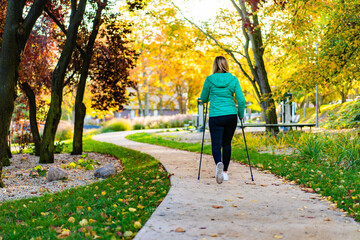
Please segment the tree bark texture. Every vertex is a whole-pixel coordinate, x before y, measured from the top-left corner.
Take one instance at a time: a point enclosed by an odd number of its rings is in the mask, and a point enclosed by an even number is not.
[[[61,108],[63,93],[64,82],[66,71],[70,61],[74,47],[76,46],[76,42],[78,30],[80,24],[83,18],[84,13],[86,5],[86,0],[80,0],[80,1],[77,7],[77,0],[72,0],[71,3],[72,8],[71,12],[70,21],[68,29],[66,36],[66,41],[62,52],[56,67],[55,68],[52,76],[51,91],[51,100],[50,107],[48,112],[45,126],[44,131],[40,154],[40,163],[54,163],[54,142],[57,129],[61,116]]]
[[[107,0],[105,0],[104,4],[98,3],[98,7],[96,15],[93,22],[93,26],[92,31],[87,44],[86,51],[82,56],[83,58],[83,63],[81,68],[81,72],[80,79],[78,84],[75,102],[75,119],[74,128],[73,145],[73,149],[72,154],[77,155],[82,154],[83,148],[82,140],[83,134],[84,120],[86,113],[86,108],[83,102],[84,94],[90,65],[93,54],[93,49],[95,42],[101,23],[101,14],[107,3]]]
[[[22,84],[22,88],[27,96],[29,104],[29,111],[30,123],[31,131],[33,139],[35,146],[35,154],[36,156],[40,156],[41,137],[40,136],[38,127],[36,113],[37,115],[36,108],[36,102],[35,95],[32,89],[29,85],[29,84],[25,82],[25,83]]]
[[[21,55],[34,25],[36,21],[41,14],[43,10],[46,0],[35,0],[25,18],[23,18],[23,13],[26,1],[8,0],[6,19],[1,50],[0,61],[0,95],[3,99],[0,103],[0,152],[0,187],[4,187],[1,177],[3,160],[7,155],[7,138],[14,106],[14,101],[16,97],[16,93],[15,86],[17,85],[18,75],[18,67],[20,63]]]

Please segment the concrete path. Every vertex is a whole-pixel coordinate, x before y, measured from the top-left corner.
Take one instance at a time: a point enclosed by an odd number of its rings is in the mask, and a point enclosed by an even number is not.
[[[216,183],[214,176],[215,172],[215,165],[211,156],[207,155],[203,156],[201,179],[197,181],[197,174],[200,154],[183,151],[147,144],[138,143],[125,139],[126,135],[134,133],[130,131],[103,134],[92,137],[96,140],[113,143],[149,154],[158,159],[172,175],[171,180],[172,186],[167,196],[134,239],[140,240],[185,239],[281,239],[360,239],[360,224],[338,210],[333,210],[333,205],[317,195],[302,191],[297,185],[289,184],[271,174],[254,171],[255,183],[251,182],[249,170],[247,166],[232,162],[229,169],[229,181],[220,185]]]

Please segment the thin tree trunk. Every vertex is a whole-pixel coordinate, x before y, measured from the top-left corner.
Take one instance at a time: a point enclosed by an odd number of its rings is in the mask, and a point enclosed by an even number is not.
[[[36,107],[36,102],[35,95],[33,91],[27,82],[26,82],[22,84],[22,87],[25,92],[28,99],[29,105],[29,106],[30,126],[33,139],[35,146],[35,154],[36,156],[40,156],[41,139],[37,123],[37,119],[36,114],[37,116]]]
[[[77,0],[72,0],[72,12],[70,18],[70,22],[66,37],[66,42],[57,65],[55,69],[52,77],[51,92],[51,99],[50,108],[48,112],[47,116],[41,148],[40,159],[40,163],[54,163],[54,143],[56,131],[61,117],[61,107],[63,95],[63,90],[64,82],[66,71],[70,61],[74,47],[75,47],[77,38],[78,28],[82,20],[85,9],[86,4],[87,0],[80,0],[80,1],[77,7]]]
[[[142,105],[142,103],[139,90],[137,86],[135,89],[137,94],[136,93],[137,97],[139,106],[139,114],[140,116],[144,116],[144,111]]]
[[[23,12],[26,2],[26,1],[10,0],[8,1],[6,18],[2,43],[0,59],[0,95],[2,99],[0,103],[0,153],[0,188],[4,187],[1,177],[2,175],[2,171],[3,161],[7,159],[7,138],[14,106],[14,102],[16,97],[16,93],[15,86],[17,85],[18,75],[18,67],[20,63],[21,54],[24,50],[27,41],[34,25],[39,16],[40,16],[47,1],[45,0],[40,0],[34,1],[25,18],[23,16]]]
[[[93,28],[87,45],[86,52],[83,56],[84,61],[81,68],[81,74],[80,79],[78,85],[75,103],[75,120],[74,127],[73,146],[73,150],[71,154],[74,155],[82,154],[83,148],[83,144],[82,140],[83,134],[84,120],[86,113],[86,107],[83,101],[87,78],[90,65],[91,59],[93,55],[93,49],[100,25],[101,25],[101,13],[107,4],[107,0],[105,0],[104,5],[98,4],[98,9],[95,17],[93,23]]]
[[[340,91],[341,98],[341,102],[342,104],[346,102],[347,97],[345,93],[346,92]]]

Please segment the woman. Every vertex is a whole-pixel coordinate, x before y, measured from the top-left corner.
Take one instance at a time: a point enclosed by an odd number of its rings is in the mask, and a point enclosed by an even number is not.
[[[207,77],[204,84],[201,94],[201,99],[204,103],[211,102],[209,110],[209,123],[212,147],[212,152],[214,160],[216,164],[216,180],[220,185],[224,180],[228,181],[228,175],[227,173],[231,156],[231,143],[237,124],[237,115],[241,120],[244,116],[245,99],[238,81],[236,77],[229,73],[229,68],[227,60],[222,55],[215,58],[213,65],[213,74]],[[236,107],[234,100],[234,93],[238,104],[238,110]]]

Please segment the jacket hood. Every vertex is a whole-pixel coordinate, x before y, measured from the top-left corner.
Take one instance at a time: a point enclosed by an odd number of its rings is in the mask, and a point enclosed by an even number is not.
[[[215,73],[211,75],[209,79],[211,83],[217,87],[221,88],[225,88],[228,87],[233,80],[233,75],[230,73]]]

